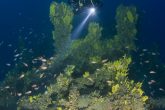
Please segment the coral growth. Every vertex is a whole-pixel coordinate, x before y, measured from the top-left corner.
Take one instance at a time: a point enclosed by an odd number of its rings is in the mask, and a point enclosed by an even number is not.
[[[60,13],[56,11],[57,15],[61,15],[62,16],[56,16],[51,13],[54,13],[50,7],[50,16],[52,22],[55,27],[55,30],[53,31],[53,36],[61,37],[56,39],[55,41],[56,47],[60,47],[59,41],[63,43],[62,47],[67,47],[67,49],[60,49],[62,52],[62,54],[58,55],[54,64],[56,65],[52,66],[53,70],[63,70],[66,65],[66,64],[75,65],[76,65],[77,69],[76,67],[77,72],[79,72],[85,69],[90,68],[95,68],[99,66],[101,64],[95,65],[91,65],[91,59],[96,58],[96,57],[100,59],[108,58],[112,60],[115,60],[121,57],[126,54],[129,55],[132,50],[135,50],[135,46],[134,42],[136,34],[136,27],[137,19],[136,8],[134,7],[126,7],[122,5],[117,9],[116,14],[116,26],[117,34],[113,36],[115,37],[112,39],[101,39],[102,35],[102,30],[103,28],[97,23],[90,23],[88,28],[88,32],[86,36],[80,39],[71,40],[71,39],[67,37],[70,36],[70,28],[68,32],[61,36],[62,32],[58,31],[63,29],[59,26],[58,27],[59,24],[55,21],[59,21],[59,20],[64,18]],[[51,7],[61,7],[65,8],[60,10],[65,10],[66,6],[62,3],[57,5],[54,1],[51,5]],[[71,27],[73,27],[72,26],[71,22],[73,18],[72,15],[69,20],[69,27]],[[66,11],[65,15],[70,15],[71,11],[68,6],[68,11]],[[61,23],[60,25],[64,26],[64,31],[65,29],[66,23]],[[57,32],[56,35],[54,32]],[[54,21],[52,21],[53,18]],[[122,20],[125,19],[127,20]]]
[[[68,5],[64,4],[65,3],[57,4],[56,2],[52,2],[50,6],[50,19],[55,29],[52,33],[53,33],[53,37],[55,44],[54,42],[56,50],[59,53],[68,50],[66,49],[68,45],[66,44],[70,43],[70,35],[72,27],[72,25],[73,13],[71,9]]]
[[[55,104],[53,105],[57,108],[61,108],[64,110],[92,110],[90,109],[97,110],[114,110],[118,109],[125,110],[142,110],[146,109],[146,103],[145,103],[148,99],[148,97],[144,95],[144,93],[142,89],[141,88],[142,83],[136,83],[133,81],[128,79],[127,74],[128,76],[128,65],[130,64],[131,60],[132,59],[128,58],[125,57],[121,59],[114,62],[112,62],[104,63],[103,67],[97,70],[92,74],[89,74],[88,77],[73,78],[71,74],[72,74],[74,70],[73,69],[75,68],[69,68],[70,66],[65,69],[65,73],[61,74],[55,79],[55,83],[50,85],[47,89],[46,94],[43,95],[38,98],[38,96],[30,96],[27,98],[23,98],[20,100],[19,107],[26,109],[30,109],[27,107],[33,107],[33,109],[32,110],[37,107],[43,107],[38,109],[41,110],[43,109],[41,108],[48,109],[50,104]],[[43,97],[45,101],[43,103]],[[69,70],[72,69],[72,71]]]

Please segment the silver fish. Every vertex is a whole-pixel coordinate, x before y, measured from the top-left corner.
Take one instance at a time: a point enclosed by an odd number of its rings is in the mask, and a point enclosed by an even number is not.
[[[106,59],[102,60],[102,63],[106,63],[108,60],[109,59]]]
[[[28,64],[23,62],[23,65],[26,67],[28,67]]]
[[[5,86],[5,89],[9,89],[11,87],[9,86]]]
[[[10,63],[6,63],[6,66],[11,66],[11,64]]]
[[[41,75],[40,73],[40,78],[43,78],[44,74],[43,72]]]
[[[33,91],[28,91],[24,93],[27,95],[33,93],[31,92]]]
[[[150,62],[149,60],[147,60],[143,62],[147,63],[151,63]]]
[[[159,88],[160,91],[165,91],[163,88]]]
[[[20,75],[19,79],[25,78],[23,77],[26,75],[23,74],[21,75]]]
[[[154,56],[157,54],[153,52],[150,54]]]
[[[148,72],[151,74],[155,74],[157,72],[153,71]]]
[[[34,88],[37,87],[37,86],[38,85],[34,84],[30,87]]]
[[[146,49],[141,50],[144,52],[149,51]]]
[[[40,69],[42,70],[46,70],[47,68],[47,66],[41,66]]]
[[[35,89],[34,87],[34,90],[38,90],[39,88],[40,87],[36,87]]]
[[[22,96],[22,93],[17,93],[17,96],[20,96],[18,97]]]

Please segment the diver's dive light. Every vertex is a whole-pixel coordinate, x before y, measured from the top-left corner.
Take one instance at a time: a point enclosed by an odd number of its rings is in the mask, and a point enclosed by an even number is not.
[[[90,15],[94,15],[96,11],[97,10],[93,7],[89,9],[89,13]]]

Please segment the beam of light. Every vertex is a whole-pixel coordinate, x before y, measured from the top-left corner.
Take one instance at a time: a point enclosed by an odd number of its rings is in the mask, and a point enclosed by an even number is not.
[[[80,33],[83,29],[83,28],[91,15],[94,15],[96,10],[95,9],[94,7],[93,7],[89,9],[88,12],[87,16],[85,18],[78,27],[74,30],[72,34],[72,38],[74,39],[78,38]]]

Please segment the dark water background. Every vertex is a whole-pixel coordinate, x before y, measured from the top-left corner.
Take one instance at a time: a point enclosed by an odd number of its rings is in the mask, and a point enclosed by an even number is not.
[[[39,56],[43,56],[48,57],[52,55],[53,49],[51,42],[51,36],[52,26],[49,20],[49,6],[52,0],[1,0],[0,3],[0,61],[0,79],[2,80],[7,72],[14,67],[14,62],[13,60],[15,55],[14,50],[20,48],[21,45],[25,45],[27,52],[31,52],[31,57]],[[139,15],[138,32],[138,39],[137,44],[141,49],[146,48],[151,50],[155,50],[160,53],[158,58],[161,63],[165,63],[165,48],[164,44],[165,36],[165,0],[103,0],[103,6],[98,11],[97,19],[104,28],[105,26],[104,33],[110,33],[114,31],[115,19],[114,20],[116,7],[120,4],[131,5],[136,5]],[[165,76],[162,70],[160,76],[156,76],[158,79]],[[7,63],[11,64],[11,66],[6,66]],[[165,84],[162,79],[161,85]]]

